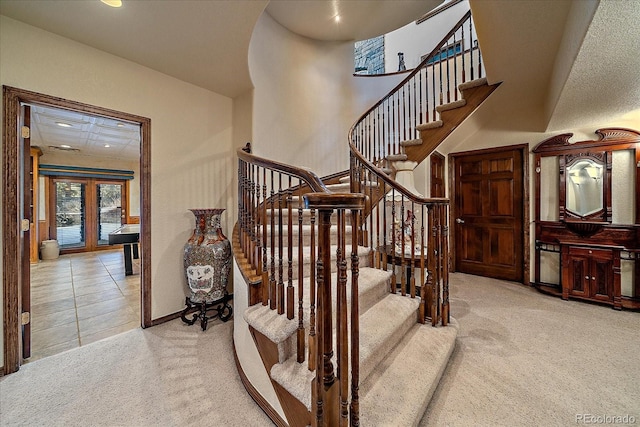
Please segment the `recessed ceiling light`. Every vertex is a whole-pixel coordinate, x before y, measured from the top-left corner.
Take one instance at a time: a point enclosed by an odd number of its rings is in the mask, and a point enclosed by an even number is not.
[[[120,0],[99,0],[103,3],[109,6],[116,8],[118,8],[122,6],[122,1]]]
[[[104,147],[106,148],[110,148],[110,145],[109,144],[105,144]]]
[[[74,127],[71,124],[63,122],[56,122],[57,125],[61,127],[65,127],[67,128]]]
[[[336,15],[334,18],[335,22],[338,23],[339,23],[341,19],[340,15]]]
[[[65,148],[66,149],[71,148],[71,146],[66,144],[61,144],[60,146],[61,148]]]

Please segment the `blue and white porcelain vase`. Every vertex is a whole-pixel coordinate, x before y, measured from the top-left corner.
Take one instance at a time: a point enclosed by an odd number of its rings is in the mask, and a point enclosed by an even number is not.
[[[229,241],[222,231],[219,218],[225,209],[219,208],[217,209],[190,209],[196,218],[196,226],[192,235],[184,246],[184,270],[190,294],[189,298],[191,302],[197,304],[217,301],[227,296],[227,286],[231,263],[231,246]]]

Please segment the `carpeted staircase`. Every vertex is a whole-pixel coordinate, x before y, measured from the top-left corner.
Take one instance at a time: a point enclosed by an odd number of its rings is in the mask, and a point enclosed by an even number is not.
[[[417,323],[419,298],[412,298],[391,292],[391,272],[372,268],[373,254],[369,248],[359,247],[360,389],[360,421],[363,426],[416,426],[426,409],[454,347],[458,327],[454,319],[447,327],[434,327]],[[266,305],[257,304],[244,311],[244,318],[251,330],[264,363],[290,425],[306,425],[310,423],[312,410],[312,382],[316,372],[308,370],[308,355],[303,363],[297,362],[296,349],[297,314],[291,321]],[[305,263],[309,263],[311,218],[310,211],[305,209],[303,213],[303,248],[295,247],[292,259],[293,285],[297,301],[298,277],[298,251],[303,250]],[[305,336],[309,333],[309,277],[304,277],[304,293],[303,297]],[[332,293],[336,296],[337,278],[335,262],[332,262]],[[334,191],[344,191],[344,187],[328,187]],[[332,260],[335,261],[336,246],[332,246]],[[288,256],[284,254],[283,264],[288,265]],[[349,266],[347,284],[352,280]],[[282,281],[288,282],[286,270]],[[331,235],[336,235],[334,224]],[[348,291],[348,308],[351,296]],[[278,216],[273,219],[277,224]]]

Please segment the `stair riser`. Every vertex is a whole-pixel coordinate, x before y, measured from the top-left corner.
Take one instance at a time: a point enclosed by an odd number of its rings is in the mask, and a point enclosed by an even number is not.
[[[277,210],[274,212],[270,210],[267,210],[267,217],[266,224],[270,227],[272,213],[274,216],[274,223],[275,225],[279,224],[279,214]],[[303,225],[311,225],[311,210],[307,209],[302,210],[303,215],[302,220]],[[292,209],[292,222],[296,228],[299,224],[299,213],[297,205],[296,207]],[[288,210],[282,210],[282,222],[283,226],[289,224],[288,215]],[[346,211],[345,214],[346,224],[351,225],[351,211]],[[314,217],[315,219],[314,223],[317,229],[318,221],[318,214],[316,210]],[[337,224],[336,214],[334,213],[331,220],[332,224]]]
[[[417,303],[408,304],[408,300],[403,297],[388,294],[385,300],[379,302],[376,307],[386,303],[387,298],[401,298],[405,299],[400,303],[401,309],[394,313],[387,323],[380,327],[380,320],[379,313],[388,313],[388,310],[377,311],[374,306],[370,312],[360,316],[360,343],[361,347],[360,360],[360,383],[364,382],[377,366],[385,357],[402,339],[410,328],[416,325],[416,313]],[[293,379],[288,368],[304,369],[307,365],[306,361],[301,365],[291,362],[296,359],[293,351],[286,363],[282,365],[274,365],[271,372],[273,380],[279,383],[288,390],[304,390],[305,396],[299,397],[308,406],[311,392],[307,384],[301,384],[302,378]],[[295,348],[295,334],[293,334],[286,345],[290,348]],[[390,305],[398,307],[398,299]],[[338,347],[334,341],[334,350]]]
[[[388,294],[391,281],[391,275],[387,277],[378,277],[367,284],[368,286],[364,289],[360,288],[359,296],[358,300],[359,304],[359,313],[362,315]],[[310,290],[309,279],[305,278],[303,282],[303,323],[305,327],[305,337],[308,337],[309,332],[310,298]],[[333,274],[331,279],[332,287],[333,325],[336,326],[337,302],[337,275]],[[351,307],[351,274],[348,272],[346,285],[347,297],[347,315],[350,319]],[[289,351],[288,357],[292,357],[295,353],[296,349],[296,337],[294,333],[287,344]],[[295,311],[295,316],[297,319],[298,311],[298,305],[297,300],[299,282],[296,279],[292,284],[294,289]],[[361,275],[365,275],[367,271],[360,269]]]
[[[286,256],[286,247],[282,262],[283,269],[282,280],[286,285],[289,277],[288,272],[288,259]],[[298,267],[299,263],[294,253],[294,258],[292,261],[292,280],[295,280],[299,278]],[[309,259],[305,259],[303,262],[303,277],[309,277],[311,265]],[[370,265],[369,258],[369,254],[365,255],[359,255],[359,267],[365,267]],[[275,279],[277,283],[279,280],[279,269],[280,261],[277,255],[277,251],[274,259]],[[332,254],[331,271],[332,273],[337,272],[337,268],[334,254]],[[269,254],[267,254],[267,271],[271,274],[271,266],[272,262]],[[351,264],[349,260],[346,268],[351,269]]]
[[[311,244],[311,234],[310,229],[303,229],[302,238],[302,246],[308,246]],[[299,229],[295,226],[292,230],[292,243],[295,247],[299,245]],[[337,230],[333,229],[330,235],[331,245],[338,245],[338,239]],[[351,227],[347,227],[345,231],[345,241],[351,243],[352,236]],[[288,228],[283,228],[282,237],[285,245],[289,237]],[[271,233],[268,229],[266,242],[270,246],[271,238]],[[274,239],[276,245],[278,245],[279,233],[276,232]],[[317,245],[318,238],[316,234],[316,243]]]
[[[410,315],[406,316],[402,323],[398,325],[396,329],[390,334],[384,337],[380,337],[375,346],[376,350],[372,351],[368,357],[362,359],[360,365],[360,382],[362,383],[366,381],[369,376],[378,365],[386,356],[402,339],[405,335],[417,322],[417,313],[413,311]]]

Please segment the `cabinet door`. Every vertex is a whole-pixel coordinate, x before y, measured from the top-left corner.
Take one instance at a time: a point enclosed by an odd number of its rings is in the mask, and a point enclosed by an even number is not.
[[[612,286],[613,288],[613,261],[611,253],[603,255],[609,255],[608,257],[604,256],[595,256],[591,259],[590,268],[590,286],[589,293],[592,298],[600,300],[611,301],[613,297]],[[600,252],[611,252],[609,251],[597,251]]]
[[[575,255],[572,254],[569,259],[569,294],[576,296],[589,297],[589,279],[590,277],[589,260],[588,256]]]

